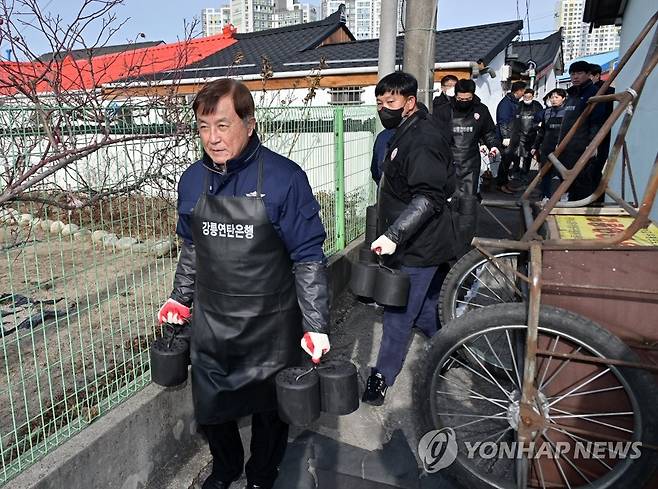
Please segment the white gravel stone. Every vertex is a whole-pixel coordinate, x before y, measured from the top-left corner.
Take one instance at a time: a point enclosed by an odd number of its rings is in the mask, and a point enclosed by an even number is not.
[[[90,238],[91,234],[90,230],[84,229],[80,229],[80,230],[74,233],[74,239],[77,240],[85,240]]]
[[[53,222],[52,222],[49,230],[51,234],[56,234],[61,233],[65,225],[62,221],[55,221]]]
[[[53,223],[53,221],[48,219],[42,219],[39,224],[42,230],[48,232],[49,232]]]
[[[32,225],[33,221],[33,216],[28,213],[24,213],[26,214],[21,214],[19,218],[18,219],[19,225],[27,227],[28,226]]]
[[[136,242],[137,244],[137,239],[136,239],[132,237],[125,237],[121,238],[117,241],[116,246],[118,249],[125,250],[130,249]]]
[[[0,209],[0,223],[7,224],[15,224],[20,216],[18,212],[11,208],[5,209]]]
[[[161,240],[157,240],[150,248],[149,253],[156,256],[161,256],[165,255],[171,251],[173,244],[173,239],[163,239]]]
[[[65,224],[61,231],[62,236],[67,236],[74,235],[78,230],[79,232],[79,226],[75,224]]]
[[[150,249],[150,245],[144,242],[143,242],[141,243],[136,243],[131,246],[131,249],[133,253],[148,253]]]
[[[112,233],[104,235],[101,241],[102,241],[103,247],[112,249],[116,247],[116,245],[119,240],[116,234]]]
[[[108,232],[104,230],[97,230],[93,232],[91,236],[92,242],[97,243],[103,242],[102,241],[103,237],[109,234],[108,233]]]

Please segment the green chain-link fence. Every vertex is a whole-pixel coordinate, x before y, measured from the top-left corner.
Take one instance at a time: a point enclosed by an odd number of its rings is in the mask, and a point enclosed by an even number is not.
[[[154,315],[170,291],[177,256],[175,193],[178,176],[198,155],[198,142],[192,133],[180,137],[152,111],[131,112],[124,108],[112,131],[118,134],[157,134],[158,138],[128,141],[100,148],[27,190],[30,201],[12,201],[0,207],[0,322],[0,485],[150,382],[147,347],[158,331]],[[257,112],[258,128],[265,145],[303,166],[320,205],[327,233],[325,252],[330,256],[363,233],[365,208],[374,196],[369,171],[375,128],[375,111],[372,107],[265,108]],[[5,126],[0,132],[0,150],[4,156],[4,165],[23,165],[28,168],[48,141],[26,108],[1,108],[0,119]],[[97,126],[81,117],[79,123],[67,125],[67,141],[82,145],[98,140]],[[76,192],[120,188],[124,191],[79,209],[67,210],[54,204],[75,204]]]

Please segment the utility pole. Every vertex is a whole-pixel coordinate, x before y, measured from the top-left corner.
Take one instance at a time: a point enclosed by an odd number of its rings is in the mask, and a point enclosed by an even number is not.
[[[381,0],[380,28],[379,45],[378,78],[380,80],[385,76],[395,70],[396,58],[397,17],[398,0]]]
[[[419,86],[418,101],[423,103],[431,109],[432,92],[434,81],[434,46],[438,0],[406,0],[404,53],[403,60],[403,70],[416,77]]]

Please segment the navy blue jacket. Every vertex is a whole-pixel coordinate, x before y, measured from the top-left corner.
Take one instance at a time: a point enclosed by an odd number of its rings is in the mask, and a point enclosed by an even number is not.
[[[606,109],[605,104],[599,103],[594,108],[587,118],[579,127],[571,140],[559,157],[560,161],[568,168],[572,168],[585,150],[605,121],[606,117]],[[578,118],[584,111],[587,107],[589,98],[595,95],[599,89],[588,80],[580,86],[571,86],[567,91],[568,96],[564,104],[565,111],[562,122],[559,138],[560,143],[573,126]]]
[[[395,133],[395,129],[383,129],[377,136],[373,148],[373,154],[371,164],[371,174],[374,181],[375,181],[378,185],[382,175],[382,166],[388,150],[388,144]]]
[[[227,161],[227,172],[223,175],[209,170],[214,164],[207,156],[188,167],[181,177],[178,186],[178,215],[177,233],[186,243],[193,243],[190,215],[204,188],[204,179],[208,178],[208,192],[213,195],[230,196],[243,196],[256,191],[259,158],[262,157],[264,166],[262,194],[268,217],[287,248],[293,262],[325,261],[322,247],[326,234],[319,215],[320,206],[314,196],[305,173],[296,163],[262,146],[255,132],[242,154],[238,158]]]
[[[519,108],[519,103],[512,93],[508,93],[498,104],[496,112],[496,122],[499,140],[511,138],[512,134],[512,129],[516,114]]]

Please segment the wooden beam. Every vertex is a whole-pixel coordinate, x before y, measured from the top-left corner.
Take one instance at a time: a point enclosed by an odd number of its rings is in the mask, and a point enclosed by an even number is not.
[[[471,77],[471,70],[466,68],[465,69],[453,70],[438,70],[434,72],[434,81],[439,82],[444,76],[451,75],[455,76],[459,79],[463,78],[470,79]]]
[[[332,88],[354,86],[364,87],[377,85],[378,75],[373,70],[373,73],[363,73],[332,75],[320,75],[318,88]],[[269,90],[300,89],[310,88],[311,84],[316,83],[314,77],[296,77],[276,78],[268,79],[264,85],[262,80],[247,80],[242,82],[252,91]],[[163,96],[172,95],[172,86],[153,85],[146,87],[120,88],[104,88],[103,93],[106,97],[125,98],[140,96]],[[190,84],[180,83],[173,92],[173,94],[182,96],[197,93],[202,87],[203,83],[194,83]],[[464,69],[462,70],[443,70],[435,71],[434,76],[435,82],[439,82],[444,76],[450,74],[460,78],[470,78],[470,70]]]

